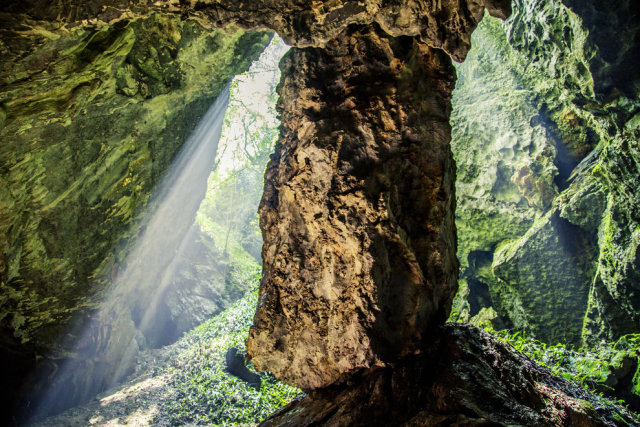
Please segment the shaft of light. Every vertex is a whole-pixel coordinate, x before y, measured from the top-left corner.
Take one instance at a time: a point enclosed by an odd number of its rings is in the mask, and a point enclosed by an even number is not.
[[[197,210],[206,192],[207,180],[213,166],[226,108],[229,101],[229,85],[227,85],[207,112],[172,163],[169,171],[165,174],[148,206],[137,240],[133,243],[125,262],[112,275],[112,284],[100,308],[83,327],[69,358],[55,373],[48,389],[37,399],[38,403],[31,415],[37,418],[54,413],[78,403],[116,384],[131,372],[132,364],[140,349],[146,346],[145,331],[152,331],[165,291],[179,269],[178,260],[190,239]],[[134,310],[138,312],[136,322],[133,317]]]

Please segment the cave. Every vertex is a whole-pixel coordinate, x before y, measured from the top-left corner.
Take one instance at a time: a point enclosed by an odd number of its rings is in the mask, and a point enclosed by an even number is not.
[[[0,3],[0,313],[3,423],[10,425],[126,424],[407,425],[640,425],[640,288],[640,191],[640,6],[632,0],[593,4],[572,0],[330,1],[322,2],[267,0],[234,3],[226,0],[142,2],[110,0]],[[263,94],[240,99],[240,78],[270,73],[279,59],[279,71]],[[233,126],[245,127],[240,154],[226,153],[221,136]],[[241,370],[250,381],[228,374],[223,361],[231,348],[247,358]],[[269,110],[267,119],[250,106],[251,99]],[[238,155],[244,164],[225,169]],[[197,145],[206,133],[211,145]]]

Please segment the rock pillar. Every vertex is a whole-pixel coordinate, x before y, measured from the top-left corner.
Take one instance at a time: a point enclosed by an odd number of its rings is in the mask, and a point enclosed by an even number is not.
[[[285,382],[309,390],[342,382],[358,370],[384,365],[421,350],[430,332],[446,320],[457,285],[454,182],[455,167],[450,150],[450,99],[456,75],[449,56],[410,37],[390,37],[375,27],[351,27],[323,48],[293,48],[282,61],[283,78],[279,87],[282,128],[280,138],[265,175],[265,191],[260,208],[264,264],[259,305],[247,345],[249,356],[258,369],[268,370]]]

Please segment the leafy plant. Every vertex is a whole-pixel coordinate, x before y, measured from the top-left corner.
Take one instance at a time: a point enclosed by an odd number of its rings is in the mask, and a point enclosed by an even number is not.
[[[195,424],[220,425],[255,424],[291,400],[301,395],[299,390],[276,381],[270,374],[263,374],[261,390],[257,391],[250,385],[226,372],[225,367],[225,354],[230,347],[243,348],[257,303],[257,278],[253,278],[253,290],[222,313],[199,326],[187,334],[173,348],[163,371],[171,375],[170,386],[173,395],[163,400],[156,422],[164,422],[173,425]]]
[[[550,345],[528,336],[522,331],[513,332],[506,330],[496,331],[488,326],[485,330],[501,340],[509,344],[517,351],[527,356],[548,369],[553,373],[577,384],[591,392],[610,399],[615,399],[617,403],[626,406],[630,403],[619,396],[634,400],[640,396],[640,367],[638,361],[640,353],[640,334],[633,334],[624,336],[614,343],[602,343],[599,347],[575,349],[568,347],[562,343]],[[627,381],[619,379],[623,375],[628,378],[633,377],[630,386],[625,388],[620,385]]]

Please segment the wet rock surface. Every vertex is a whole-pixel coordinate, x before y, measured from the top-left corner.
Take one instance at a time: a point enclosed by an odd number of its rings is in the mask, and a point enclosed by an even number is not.
[[[135,232],[126,231],[196,120],[192,113],[200,111],[214,98],[229,75],[245,66],[253,43],[249,38],[228,40],[213,28],[233,24],[252,29],[271,28],[281,33],[289,42],[301,46],[331,44],[350,25],[373,25],[394,36],[411,35],[462,60],[468,49],[470,34],[487,9],[495,16],[507,16],[509,9],[508,1],[454,1],[421,3],[337,2],[319,4],[272,1],[244,3],[226,2],[133,2],[119,1],[60,2],[43,8],[39,1],[1,4],[3,62],[0,69],[3,80],[3,97],[0,101],[2,132],[14,136],[6,151],[6,178],[12,184],[0,193],[6,208],[2,213],[3,250],[0,259],[0,277],[10,291],[2,296],[4,348],[19,349],[29,342],[46,351],[54,345],[55,337],[73,314],[94,308],[103,288],[89,280],[102,274],[117,276],[121,266],[108,255],[113,248],[127,252],[122,242]],[[191,89],[200,85],[197,76],[203,72],[215,73],[215,79],[196,96]],[[127,340],[133,337],[135,319],[124,317]],[[439,304],[435,299],[429,303],[442,318],[448,303]],[[214,35],[203,34],[202,27],[210,29]],[[193,119],[184,117],[187,110]]]
[[[48,350],[60,326],[76,311],[94,307],[102,287],[87,282],[99,269],[117,275],[120,266],[106,255],[127,237],[126,231],[139,207],[145,204],[149,194],[196,120],[222,87],[222,82],[246,63],[244,56],[253,44],[249,36],[229,42],[213,27],[234,24],[253,29],[269,27],[276,30],[298,45],[325,44],[351,24],[377,24],[393,35],[408,34],[442,47],[460,60],[467,52],[469,35],[486,9],[498,17],[508,14],[509,6],[507,1],[364,4],[349,2],[318,4],[264,1],[247,3],[203,2],[170,2],[164,3],[117,1],[61,2],[43,7],[37,0],[18,3],[2,2],[0,13],[2,28],[0,71],[3,95],[0,101],[0,122],[11,143],[5,147],[6,166],[3,170],[9,185],[0,191],[3,202],[1,234],[5,237],[0,245],[0,280],[11,290],[2,296],[2,320],[6,325],[5,348],[18,348],[30,340]],[[191,89],[201,84],[198,79],[202,72],[216,74],[197,97]],[[213,33],[204,35],[203,25]]]
[[[247,345],[249,357],[258,369],[268,369],[279,379],[307,390],[343,381],[358,369],[385,364],[415,351],[431,328],[445,321],[456,286],[456,274],[453,183],[455,172],[449,146],[449,103],[455,75],[448,56],[409,37],[391,38],[378,29],[357,27],[325,48],[293,49],[283,61],[283,79],[279,87],[282,133],[266,172],[265,191],[260,208],[264,262],[260,302]]]
[[[410,356],[386,368],[376,368],[360,373],[345,387],[332,387],[312,392],[305,397],[288,405],[260,425],[268,426],[356,425],[433,426],[458,425],[602,426],[634,424],[634,419],[623,409],[612,406],[563,379],[553,376],[547,371],[479,329],[458,324],[447,324],[435,332],[430,346],[421,353]]]

